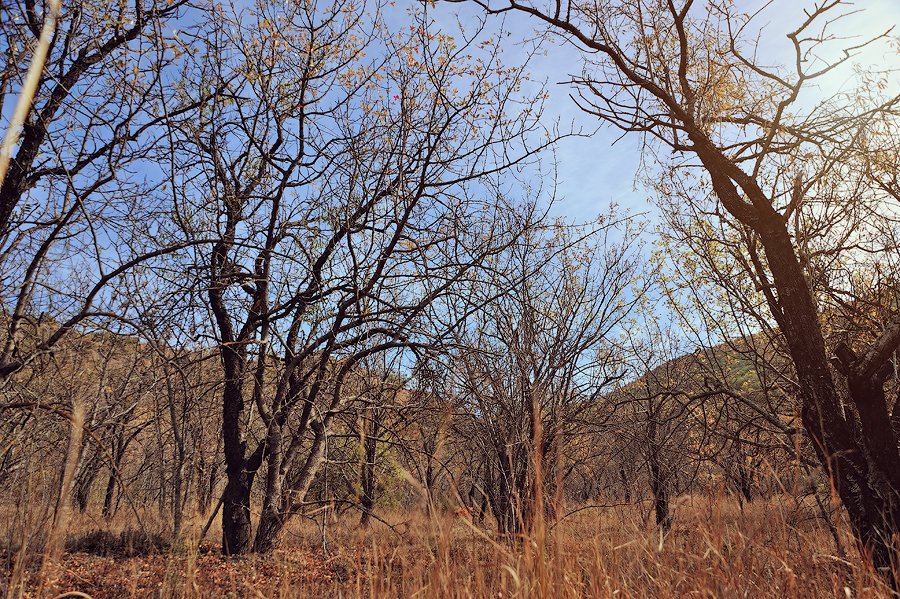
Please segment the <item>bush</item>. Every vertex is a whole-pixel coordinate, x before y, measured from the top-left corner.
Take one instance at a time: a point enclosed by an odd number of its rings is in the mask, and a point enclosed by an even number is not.
[[[169,548],[169,541],[162,535],[132,528],[128,528],[118,534],[107,530],[96,530],[67,537],[65,547],[66,551],[70,553],[84,553],[107,557],[129,557],[163,552]]]

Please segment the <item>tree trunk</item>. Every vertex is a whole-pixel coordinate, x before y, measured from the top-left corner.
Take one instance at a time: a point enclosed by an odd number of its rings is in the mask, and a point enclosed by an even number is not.
[[[738,480],[740,495],[742,497],[741,506],[745,500],[748,504],[753,500],[752,485],[752,479],[751,474],[747,469],[743,461],[743,455],[739,453],[739,461],[737,467]]]
[[[105,519],[109,519],[112,515],[112,504],[115,492],[116,482],[116,474],[114,470],[110,470],[109,476],[107,482],[102,511],[102,515]]]
[[[173,536],[176,540],[181,534],[183,514],[184,498],[184,482],[183,478],[184,464],[184,455],[183,448],[176,448],[177,461],[173,469],[173,484],[172,503],[173,525]]]
[[[84,464],[76,479],[74,486],[74,500],[79,512],[84,513],[89,505],[91,491],[100,469],[101,464],[99,460],[91,459]]]
[[[619,473],[623,489],[623,496],[625,503],[632,503],[631,489],[630,484],[626,476],[625,468],[620,466]]]
[[[480,503],[477,511],[476,522],[480,525],[484,525],[485,516],[489,508],[488,503],[489,499],[487,494],[483,490],[480,492],[481,498]]]
[[[778,303],[772,308],[780,313],[785,336],[799,380],[802,403],[801,417],[805,428],[812,440],[821,463],[832,478],[848,513],[855,534],[872,558],[876,569],[890,568],[892,559],[892,536],[896,529],[896,492],[885,494],[879,478],[896,479],[900,472],[878,473],[872,470],[864,450],[855,441],[854,436],[842,414],[842,405],[833,380],[816,309],[801,266],[798,261],[783,222],[778,216],[758,227],[778,294]],[[872,436],[874,447],[883,448],[884,439],[877,429],[890,427],[886,409],[882,423],[873,422],[871,411],[880,412],[877,407],[869,408],[863,399],[864,408],[860,416],[865,438]],[[898,453],[895,441],[891,452]],[[883,456],[876,456],[875,467]]]
[[[272,489],[273,494],[277,488],[277,495],[273,495],[271,499],[267,496],[265,500],[267,507],[262,512],[253,545],[253,550],[260,553],[269,553],[277,547],[280,535],[284,527],[303,502],[316,475],[326,458],[327,426],[318,421],[311,421],[309,425],[315,436],[307,459],[295,479],[286,481],[280,468],[276,468],[278,482]],[[273,468],[270,462],[269,469]]]
[[[282,471],[283,451],[281,428],[277,422],[273,422],[270,426],[267,441],[268,448],[266,456],[267,465],[265,494],[261,514],[254,541],[254,550],[265,554],[275,548],[279,534],[284,524],[283,518],[284,506],[283,490],[284,476]]]
[[[495,516],[497,520],[498,530],[500,534],[509,536],[518,535],[529,528],[534,514],[533,495],[530,488],[526,488],[531,468],[530,457],[527,452],[514,453],[509,446],[504,445],[496,451],[499,464]]]
[[[426,461],[426,466],[424,476],[424,483],[426,495],[426,512],[428,517],[430,518],[434,516],[433,492],[434,481],[433,462],[434,450],[433,449],[427,450]]]
[[[126,444],[124,437],[124,429],[120,426],[114,445],[113,463],[111,467],[107,481],[102,514],[104,518],[109,519],[114,513],[113,499],[114,497],[120,465],[125,452]]]
[[[847,511],[855,536],[876,567],[883,571],[891,568],[893,552],[893,535],[897,531],[898,489],[888,489],[885,482],[895,479],[899,472],[879,472],[879,462],[894,463],[893,458],[877,455],[879,448],[897,454],[896,442],[888,449],[883,428],[890,428],[890,418],[876,423],[875,412],[882,413],[881,407],[866,405],[870,397],[853,397],[855,403],[862,399],[863,411],[873,410],[863,425],[863,438],[873,439],[865,443],[876,450],[874,457],[860,444],[844,416],[843,405],[834,381],[815,301],[782,214],[777,211],[752,178],[742,173],[698,130],[688,133],[695,146],[694,150],[711,176],[714,191],[727,211],[758,234],[772,278],[774,292],[765,293],[772,313],[783,333],[798,378],[802,422],[811,439],[820,462],[830,476]],[[733,176],[740,178],[741,192],[737,190]],[[847,380],[852,388],[855,381]]]
[[[168,361],[164,361],[163,366],[165,375],[169,416],[172,429],[172,438],[174,449],[172,508],[173,522],[173,537],[177,539],[181,535],[185,491],[184,486],[184,473],[186,458],[186,452],[183,434],[181,428],[183,421],[187,416],[187,406],[185,405],[180,419],[176,409],[177,392],[172,380],[173,376]],[[185,398],[188,390],[184,389]]]
[[[245,456],[246,446],[241,433],[241,414],[243,410],[243,400],[240,374],[242,370],[237,362],[239,359],[231,348],[222,348],[223,359],[225,363],[226,377],[223,393],[223,433],[227,483],[223,494],[222,517],[222,536],[223,554],[228,555],[236,555],[245,553],[250,550],[251,530],[250,505],[250,493],[253,476],[248,470]]]
[[[251,525],[250,514],[250,481],[247,472],[229,473],[226,486],[223,495],[222,515],[223,551],[224,555],[238,555],[248,552],[250,548]]]
[[[380,410],[371,410],[369,421],[371,422],[370,429],[367,433],[363,431],[363,448],[364,452],[361,473],[361,491],[360,506],[362,513],[360,521],[360,527],[367,527],[376,500],[375,495],[375,465],[377,453],[377,437],[379,433],[380,419]],[[370,426],[365,420],[361,426],[361,432]]]
[[[649,458],[650,480],[651,490],[653,495],[656,523],[662,530],[667,531],[671,528],[672,524],[668,486],[666,478],[659,460],[659,452],[657,447],[651,447]]]
[[[66,534],[68,529],[71,506],[71,493],[82,444],[85,418],[85,410],[79,403],[73,406],[70,422],[70,429],[68,445],[65,458],[59,480],[57,498],[41,568],[42,574],[49,562],[58,559],[63,553]]]

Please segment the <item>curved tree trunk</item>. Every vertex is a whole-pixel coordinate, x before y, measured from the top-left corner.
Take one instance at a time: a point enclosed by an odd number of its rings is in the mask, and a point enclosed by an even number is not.
[[[309,425],[314,434],[314,439],[306,459],[296,476],[285,480],[282,469],[276,468],[279,473],[276,487],[267,488],[264,508],[260,518],[253,544],[253,550],[260,553],[269,553],[277,547],[281,533],[289,520],[302,506],[316,475],[326,459],[327,425],[313,419]],[[270,461],[269,468],[274,469]]]
[[[805,430],[810,435],[821,463],[831,477],[846,508],[856,535],[872,558],[876,568],[885,569],[892,566],[893,536],[897,531],[897,509],[899,505],[900,459],[884,401],[883,386],[877,379],[855,380],[852,371],[848,380],[852,398],[857,406],[867,448],[860,446],[843,413],[841,400],[836,388],[812,295],[783,221],[777,217],[766,220],[758,227],[778,294],[777,302],[771,309],[779,315],[789,349],[799,380],[802,405],[801,415]]]

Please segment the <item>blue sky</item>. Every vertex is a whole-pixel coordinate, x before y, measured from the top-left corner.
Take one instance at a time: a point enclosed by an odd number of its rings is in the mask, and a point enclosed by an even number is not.
[[[635,174],[640,167],[640,138],[631,134],[612,145],[621,132],[605,126],[588,138],[572,138],[562,141],[557,149],[558,171],[558,201],[552,212],[579,220],[591,219],[613,202],[635,212],[649,211],[648,192],[635,183]],[[579,111],[569,96],[569,88],[563,82],[567,74],[580,72],[579,52],[570,47],[558,43],[544,45],[531,62],[530,71],[536,81],[546,80],[549,93],[547,116],[560,118],[562,127],[571,122],[586,133],[597,129],[598,120]],[[766,8],[765,0],[739,0],[735,3],[743,12],[752,13],[764,8],[755,21],[762,31],[761,46],[772,62],[784,63],[793,59],[791,44],[785,35],[803,21],[803,10],[812,6],[812,1],[778,0]],[[847,17],[834,31],[854,32],[855,36],[847,41],[851,45],[900,23],[900,0],[860,0],[843,6],[844,12],[860,11]],[[532,36],[533,22],[519,15],[507,15],[502,23],[512,35],[504,37],[504,60],[511,62],[524,58],[525,48],[515,40]],[[456,14],[464,24],[474,24],[478,11],[469,5],[439,3],[430,12],[444,31],[451,34],[456,28]],[[898,57],[886,42],[863,51],[854,61],[860,64],[895,65]],[[851,77],[851,69],[845,68],[834,73],[826,83],[833,89],[821,89],[822,97],[838,90]],[[491,17],[487,29],[494,32],[501,23],[501,17]],[[900,36],[900,27],[890,35]]]
[[[561,141],[556,151],[558,174],[557,204],[552,209],[553,215],[565,215],[581,221],[592,219],[614,202],[635,212],[646,212],[649,208],[648,193],[634,180],[640,166],[640,139],[635,135],[627,136],[612,145],[621,133],[607,126],[586,138],[571,138]],[[579,111],[569,96],[570,90],[564,83],[568,74],[580,71],[580,57],[576,50],[560,43],[544,43],[537,55],[531,59],[530,70],[536,83],[545,81],[550,94],[546,113],[549,118],[559,118],[563,129],[570,124],[586,133],[596,131],[598,120]],[[762,41],[773,62],[791,60],[791,47],[784,35],[802,20],[804,9],[812,6],[812,0],[776,0],[758,16],[757,22],[763,31]],[[850,15],[839,30],[855,32],[859,39],[879,33],[900,22],[900,0],[857,0],[844,5],[845,12],[859,10],[857,14]],[[521,15],[509,14],[504,17],[491,17],[486,28],[487,33],[494,33],[501,24],[512,34],[503,38],[504,60],[510,63],[521,62],[527,46],[520,41],[533,36],[534,21]],[[451,35],[458,31],[456,14],[466,26],[474,25],[481,12],[474,4],[440,2],[428,10],[441,28]],[[889,54],[890,46],[881,44],[859,55],[856,62],[889,66],[897,62],[898,54]],[[407,6],[418,4],[417,0],[399,0],[392,6],[386,6],[385,16],[396,25],[407,22]],[[751,14],[766,5],[766,0],[736,0],[736,6]],[[831,80],[835,90],[849,77],[849,69],[834,74]],[[232,0],[237,7],[253,3],[246,0]],[[13,102],[8,100],[6,108],[11,111]],[[900,36],[900,29],[892,34]]]
[[[551,213],[581,220],[592,219],[614,201],[636,213],[649,210],[648,193],[635,183],[635,175],[640,167],[640,139],[632,134],[612,145],[621,133],[606,126],[587,138],[572,138],[561,141],[556,152],[558,171],[558,200]],[[547,106],[547,117],[560,119],[562,129],[569,124],[589,134],[598,128],[597,120],[579,110],[569,96],[570,89],[564,82],[567,75],[580,71],[580,59],[577,50],[560,43],[545,43],[531,61],[530,70],[536,82],[546,81],[550,96]],[[757,22],[763,31],[762,43],[774,61],[791,60],[791,47],[784,35],[803,19],[803,10],[812,6],[812,0],[776,0],[758,16]],[[839,30],[856,32],[859,40],[900,23],[900,0],[855,0],[844,5],[845,12],[860,11],[846,18]],[[493,34],[501,24],[512,34],[503,38],[504,60],[513,64],[522,60],[527,46],[520,41],[533,36],[534,21],[521,15],[509,14],[504,17],[490,17],[486,31]],[[472,4],[439,2],[428,10],[443,30],[451,35],[458,31],[456,14],[466,26],[474,25],[481,11]],[[862,53],[857,62],[890,65],[897,62],[898,54],[890,55],[887,43]],[[408,4],[418,5],[417,0],[401,0],[386,8],[385,17],[396,24],[406,22]],[[766,5],[768,0],[736,0],[735,4],[743,11],[753,13]],[[846,68],[831,78],[836,90],[850,75]],[[232,0],[237,7],[253,3],[246,0]],[[6,108],[11,110],[13,102],[9,100]],[[900,36],[899,29],[892,34]]]

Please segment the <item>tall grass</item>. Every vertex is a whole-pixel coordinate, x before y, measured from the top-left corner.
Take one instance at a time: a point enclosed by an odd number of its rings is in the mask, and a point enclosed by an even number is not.
[[[283,549],[270,556],[225,559],[208,543],[199,554],[190,536],[155,555],[100,557],[70,552],[61,558],[53,580],[38,580],[38,569],[9,567],[2,573],[5,597],[33,597],[41,586],[41,596],[55,597],[67,591],[78,591],[96,599],[111,597],[253,597],[276,598],[327,597],[363,598],[392,597],[504,598],[653,597],[889,597],[891,592],[853,547],[849,531],[839,522],[839,532],[848,548],[846,558],[839,556],[831,533],[816,516],[815,506],[786,496],[757,501],[741,508],[731,496],[685,496],[678,499],[672,531],[661,535],[642,506],[584,509],[562,520],[537,527],[535,534],[505,540],[452,511],[428,518],[426,511],[378,513],[382,521],[360,530],[355,513],[328,521],[323,532],[321,519],[294,522],[288,529]],[[73,517],[69,541],[91,533],[99,522],[89,514]],[[111,532],[118,534],[129,525],[124,519],[111,524]],[[204,523],[199,517],[187,529],[196,533]]]

